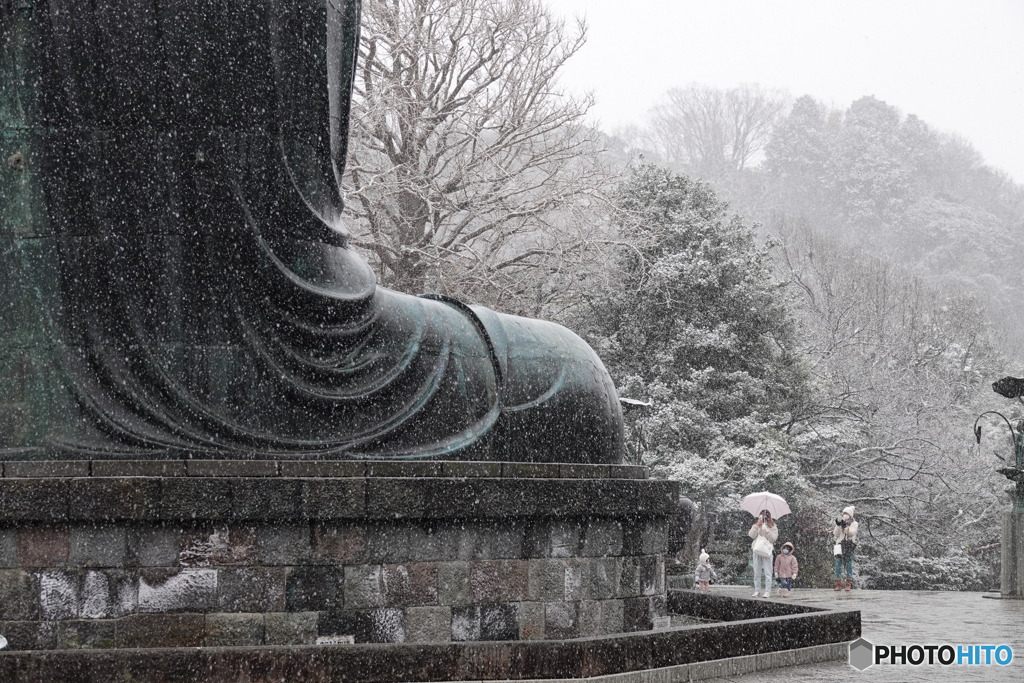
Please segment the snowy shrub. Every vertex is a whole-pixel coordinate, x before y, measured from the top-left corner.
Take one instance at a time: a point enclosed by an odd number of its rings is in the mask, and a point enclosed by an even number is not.
[[[998,584],[998,577],[993,575],[991,565],[972,557],[961,554],[953,554],[936,558],[899,556],[890,552],[873,558],[866,558],[859,563],[861,580],[866,588],[896,590],[977,591],[986,590]]]

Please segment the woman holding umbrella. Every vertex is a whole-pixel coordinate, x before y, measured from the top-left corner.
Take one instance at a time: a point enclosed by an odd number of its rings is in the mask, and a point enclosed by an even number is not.
[[[754,571],[754,598],[759,595],[763,583],[763,597],[770,598],[772,583],[773,561],[773,545],[778,539],[778,528],[774,519],[790,512],[789,506],[781,496],[766,491],[747,495],[741,503],[741,508],[758,517],[747,534],[752,540],[753,567]]]

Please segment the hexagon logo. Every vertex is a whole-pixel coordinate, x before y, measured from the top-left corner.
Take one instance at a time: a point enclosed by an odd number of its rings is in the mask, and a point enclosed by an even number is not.
[[[860,671],[864,670],[873,664],[873,644],[863,638],[858,639],[849,644],[849,664]]]

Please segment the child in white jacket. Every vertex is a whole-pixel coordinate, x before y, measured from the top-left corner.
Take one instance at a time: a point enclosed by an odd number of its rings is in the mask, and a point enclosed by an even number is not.
[[[710,580],[717,580],[717,576],[709,561],[709,556],[703,548],[699,557],[699,562],[696,567],[695,572],[695,583],[697,583],[700,590],[706,591],[710,590]]]

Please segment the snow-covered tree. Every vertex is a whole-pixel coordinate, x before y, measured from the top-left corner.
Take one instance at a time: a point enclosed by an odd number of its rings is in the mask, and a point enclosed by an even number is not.
[[[369,251],[384,285],[411,292],[438,291],[518,311],[552,277],[585,259],[596,223],[590,215],[608,179],[599,162],[596,133],[582,123],[592,100],[563,93],[556,80],[563,66],[585,43],[584,25],[568,27],[537,0],[369,0],[363,4],[362,34],[352,107],[351,142],[345,183],[347,206],[354,215],[354,244]]]
[[[996,344],[983,306],[973,297],[933,288],[898,265],[858,250],[841,247],[804,229],[781,233],[781,260],[798,296],[792,307],[800,322],[799,339],[812,382],[813,400],[807,403],[794,433],[804,475],[834,504],[857,504],[865,548],[904,557],[937,554],[985,545],[996,540],[996,515],[1003,507],[1000,476],[994,473],[994,459],[978,452],[970,428],[975,416],[991,404],[990,381],[1005,374],[1005,361]]]
[[[593,295],[581,326],[609,366],[623,394],[652,401],[653,407],[636,421],[634,437],[641,442],[636,456],[663,475],[684,482],[688,495],[712,505],[755,489],[795,490],[801,484],[786,432],[795,406],[803,399],[803,375],[794,353],[793,327],[781,288],[772,280],[769,253],[758,245],[752,228],[729,212],[707,184],[652,166],[638,167],[620,190],[621,236],[635,246],[623,250],[617,267]]]

